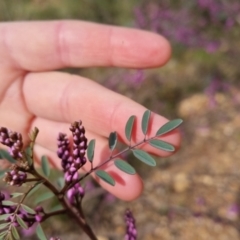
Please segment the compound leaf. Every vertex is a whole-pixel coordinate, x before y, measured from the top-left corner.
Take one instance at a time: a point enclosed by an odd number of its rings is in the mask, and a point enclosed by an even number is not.
[[[116,159],[114,162],[115,166],[122,171],[128,174],[132,175],[136,174],[136,172],[134,168],[128,163],[127,162],[120,159]]]
[[[132,150],[133,153],[135,157],[146,164],[150,166],[156,166],[156,162],[155,161],[149,154],[142,150],[136,149],[137,150]]]
[[[165,134],[175,129],[182,124],[183,120],[181,119],[175,119],[173,120],[172,120],[163,125],[157,132],[156,135],[157,136]]]
[[[96,173],[97,176],[104,181],[109,184],[113,186],[115,185],[115,181],[106,171],[102,170],[97,170]]]

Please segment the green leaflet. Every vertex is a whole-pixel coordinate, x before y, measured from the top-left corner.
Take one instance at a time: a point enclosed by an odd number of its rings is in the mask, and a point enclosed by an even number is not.
[[[32,163],[32,159],[31,158],[32,154],[32,150],[30,146],[28,146],[25,150],[25,154],[28,162],[30,166]]]
[[[41,161],[41,165],[43,172],[46,177],[49,177],[50,173],[49,161],[47,157],[46,156],[42,156]]]
[[[57,180],[57,184],[61,190],[63,188],[65,184],[65,180],[64,177],[59,177]]]
[[[37,185],[35,185],[33,189],[31,189],[30,193],[29,191],[28,197],[29,197],[34,194],[37,190],[40,190],[38,189],[42,186],[42,182],[38,183]]]
[[[134,115],[130,117],[127,122],[125,128],[125,135],[129,142],[130,140],[131,142],[131,139],[133,127],[135,121],[136,115],[135,117]]]
[[[159,136],[167,133],[175,129],[182,124],[183,120],[181,119],[174,119],[176,120],[172,120],[163,125],[158,131],[157,130],[156,136]]]
[[[15,192],[16,193],[11,193],[10,197],[11,195],[11,198],[15,198],[23,195],[25,193],[21,193]]]
[[[31,208],[23,204],[21,204],[22,209],[31,214],[36,214],[35,210],[34,210]]]
[[[28,229],[28,227],[24,221],[17,215],[16,216],[17,221],[22,228],[27,229]]]
[[[97,170],[96,173],[97,176],[104,181],[109,184],[113,186],[115,185],[115,181],[106,171],[102,170]]]
[[[142,131],[144,135],[146,135],[148,130],[148,128],[150,117],[151,112],[150,110],[146,110],[143,115],[142,120]]]
[[[16,227],[12,225],[11,228],[11,232],[15,240],[19,240],[20,238],[20,236],[19,235]]]
[[[4,215],[0,215],[0,222],[2,220],[6,220],[8,217],[12,215],[13,214],[2,214]]]
[[[8,200],[4,200],[3,202],[2,200],[2,204],[6,206],[13,206],[18,204],[16,203]]]
[[[156,162],[155,161],[149,154],[142,150],[136,149],[137,150],[132,150],[133,153],[135,157],[146,164],[150,166],[156,166]]]
[[[5,159],[9,161],[11,163],[15,163],[16,161],[6,150],[2,149],[0,149],[0,159]]]
[[[42,202],[54,197],[54,194],[51,192],[45,192],[43,193],[39,196],[36,198],[35,204],[37,205]]]
[[[115,148],[117,144],[117,133],[115,132],[111,132],[109,136],[108,143],[109,141],[109,148],[113,151]]]
[[[36,231],[37,235],[40,240],[47,240],[46,236],[40,224],[39,224],[36,229]]]
[[[153,139],[154,140],[150,140],[149,143],[152,146],[159,149],[170,152],[176,151],[175,150],[174,146],[173,146],[170,144],[161,140]]]
[[[93,139],[89,142],[87,150],[87,156],[89,161],[92,162],[94,157],[95,142],[95,139]]]
[[[132,175],[136,174],[136,172],[134,168],[128,163],[127,162],[120,159],[116,159],[115,161],[114,159],[114,163],[117,168],[126,173]]]
[[[4,229],[10,225],[10,222],[6,222],[8,223],[4,223],[0,224],[0,230]]]
[[[1,178],[6,175],[4,174],[8,171],[6,170],[0,170],[0,178]]]

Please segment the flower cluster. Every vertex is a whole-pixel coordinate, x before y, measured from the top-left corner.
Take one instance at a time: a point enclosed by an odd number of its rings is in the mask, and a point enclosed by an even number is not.
[[[57,153],[58,157],[63,161],[61,161],[61,165],[62,167],[64,172],[67,172],[71,165],[72,161],[72,157],[70,153],[70,144],[68,139],[66,135],[67,134],[59,133],[58,139],[58,148]]]
[[[82,199],[84,196],[85,192],[83,188],[80,184],[81,183],[76,183],[74,186],[67,191],[67,196],[70,203],[71,204],[73,205],[75,201],[75,197],[76,198],[80,197]]]
[[[24,183],[25,183],[27,178],[27,174],[26,173],[19,170],[17,165],[13,165],[12,170],[8,172],[5,173],[5,176],[3,180],[4,181],[13,186],[13,185],[20,186]]]
[[[135,220],[133,216],[131,211],[128,208],[125,213],[126,230],[125,240],[136,240],[137,238],[137,232],[136,227]]]
[[[12,224],[16,227],[20,226],[16,218],[16,215],[24,221],[28,227],[28,228],[32,226],[34,223],[42,221],[45,214],[43,209],[41,206],[37,206],[35,209],[36,214],[31,214],[27,212],[22,208],[20,208],[17,210],[17,205],[10,206],[6,205],[4,205],[5,196],[1,191],[0,194],[0,215],[7,214],[11,214],[6,220],[6,222],[12,222]]]
[[[52,237],[48,240],[62,240],[60,238],[56,237]]]
[[[85,129],[82,125],[82,121],[77,121],[79,122],[75,122],[71,125],[70,130],[72,132],[73,138],[73,149],[72,154],[71,154],[69,141],[66,136],[66,134],[60,133],[59,132],[58,141],[58,149],[57,153],[59,158],[63,161],[62,162],[61,164],[65,173],[65,181],[68,183],[78,179],[78,171],[86,162],[85,154],[87,147],[87,139],[85,136]]]
[[[0,143],[9,147],[9,152],[11,156],[15,159],[22,159],[22,150],[23,146],[22,135],[19,133],[11,131],[4,127],[0,127]]]

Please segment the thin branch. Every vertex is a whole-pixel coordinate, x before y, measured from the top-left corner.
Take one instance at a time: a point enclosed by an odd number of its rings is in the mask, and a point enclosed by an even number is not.
[[[53,216],[64,214],[68,213],[67,212],[67,210],[66,209],[63,209],[55,211],[49,213],[45,213],[45,215],[43,217],[42,221],[44,221]]]
[[[146,139],[144,139],[138,143],[132,146],[129,146],[116,154],[111,156],[104,162],[100,164],[93,168],[91,166],[91,169],[81,177],[74,181],[70,184],[66,184],[60,192],[61,194],[65,194],[66,191],[85,178],[93,172],[95,171],[112,160],[129,151],[143,144],[148,142],[153,139],[157,138],[159,136],[153,136],[153,137]]]
[[[8,229],[8,232],[5,238],[6,240],[8,237],[10,233],[11,235],[11,230],[14,222],[15,222],[17,214],[21,205],[24,201],[27,196],[35,186],[36,187],[39,183],[40,182],[36,183],[30,187],[26,193],[24,193],[24,194],[19,203],[18,203],[16,208],[13,214],[11,215],[13,216],[11,220],[11,222]]]

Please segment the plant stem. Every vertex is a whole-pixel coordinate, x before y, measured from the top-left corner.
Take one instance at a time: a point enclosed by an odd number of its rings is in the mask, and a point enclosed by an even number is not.
[[[21,205],[24,201],[27,196],[30,192],[38,183],[37,183],[33,185],[32,185],[23,196],[17,206],[13,214],[13,217],[11,221],[11,224],[9,225],[8,232],[5,239],[8,239],[9,235],[10,233],[11,235],[11,231],[13,224],[13,223],[16,219],[16,216],[18,211],[21,206]]]
[[[76,210],[68,203],[64,197],[60,197],[63,195],[59,196],[58,195],[58,199],[61,204],[62,204],[65,209],[67,209],[67,213],[74,218],[83,230],[89,237],[92,240],[97,240],[97,238],[90,227],[84,219],[80,216],[79,215],[77,209]]]
[[[71,206],[65,198],[63,193],[59,192],[55,186],[47,179],[42,177],[34,168],[32,168],[30,173],[34,176],[42,179],[43,183],[48,189],[52,191],[66,211],[67,215],[68,214],[75,219],[78,224],[82,229],[89,237],[92,240],[97,240],[96,236],[95,235],[92,230],[83,217],[83,215],[82,211],[80,211],[81,213],[79,216],[79,212],[72,206]]]
[[[129,146],[121,151],[114,155],[112,155],[104,162],[100,164],[93,168],[91,164],[91,169],[85,174],[81,177],[74,181],[70,184],[69,185],[65,185],[61,191],[59,191],[63,194],[65,194],[67,190],[74,186],[77,182],[79,182],[85,178],[93,172],[100,168],[101,167],[115,158],[133,149],[142,144],[146,143],[151,140],[157,137],[158,136],[156,136],[146,139],[144,139],[138,143],[132,146]]]
[[[66,211],[66,209],[63,209],[55,211],[48,213],[47,213],[43,216],[43,220],[41,221],[44,221],[53,216],[64,214],[66,214],[67,209]]]

